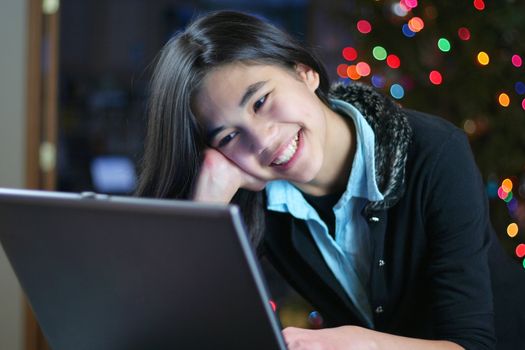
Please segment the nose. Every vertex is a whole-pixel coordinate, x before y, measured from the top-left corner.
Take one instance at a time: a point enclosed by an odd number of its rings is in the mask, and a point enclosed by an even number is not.
[[[276,138],[277,132],[277,128],[274,122],[261,120],[253,124],[253,126],[249,129],[247,133],[249,137],[248,145],[250,152],[259,155],[264,155],[265,151],[269,151]]]

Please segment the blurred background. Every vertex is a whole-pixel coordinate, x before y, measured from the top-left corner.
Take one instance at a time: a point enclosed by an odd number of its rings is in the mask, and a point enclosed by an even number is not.
[[[257,14],[290,32],[315,50],[325,63],[332,80],[350,84],[355,81],[371,84],[403,106],[438,115],[449,120],[467,133],[489,197],[493,225],[507,253],[525,270],[525,79],[525,0],[484,1],[366,0],[272,0],[259,1],[227,0],[0,0],[0,77],[0,186],[37,188],[64,191],[92,191],[114,194],[131,194],[136,184],[146,125],[145,107],[152,64],[159,50],[169,38],[199,14],[220,9],[235,9]],[[45,349],[46,345],[31,314],[23,304],[19,288],[3,254],[0,258],[0,349]],[[283,323],[313,328],[322,326],[322,318],[282,283],[278,276],[267,271],[277,309]]]

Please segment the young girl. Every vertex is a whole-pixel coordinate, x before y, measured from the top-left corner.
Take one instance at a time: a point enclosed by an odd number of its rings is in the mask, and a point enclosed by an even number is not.
[[[318,330],[287,328],[282,332],[289,349],[493,349],[495,345],[493,301],[488,259],[490,224],[483,184],[471,154],[467,139],[459,129],[436,117],[403,109],[368,86],[358,84],[330,86],[325,70],[317,58],[292,38],[273,26],[255,17],[235,12],[217,12],[200,18],[168,42],[162,51],[152,80],[145,156],[138,194],[144,196],[239,204],[253,242],[281,273],[322,315],[327,328]]]

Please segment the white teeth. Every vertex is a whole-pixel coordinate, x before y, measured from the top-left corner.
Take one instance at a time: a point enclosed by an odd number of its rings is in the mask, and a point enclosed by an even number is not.
[[[290,144],[287,147],[284,151],[272,164],[279,165],[283,164],[287,162],[292,158],[295,153],[297,149],[299,136],[297,134]]]

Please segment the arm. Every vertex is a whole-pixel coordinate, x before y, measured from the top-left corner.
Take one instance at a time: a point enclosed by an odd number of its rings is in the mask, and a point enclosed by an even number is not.
[[[289,350],[306,350],[310,349],[315,350],[383,350],[462,350],[462,347],[450,341],[428,340],[418,339],[399,336],[375,331],[360,327],[352,326],[344,326],[342,327],[332,328],[317,330],[311,330],[289,327],[283,330],[285,341]]]
[[[463,132],[456,131],[445,140],[434,162],[425,195],[425,229],[429,241],[428,251],[429,263],[427,269],[431,291],[433,326],[436,337],[453,341],[469,349],[494,349],[496,344],[494,325],[494,318],[490,272],[488,264],[488,248],[490,240],[490,227],[488,206],[484,185],[473,157],[466,137]]]

